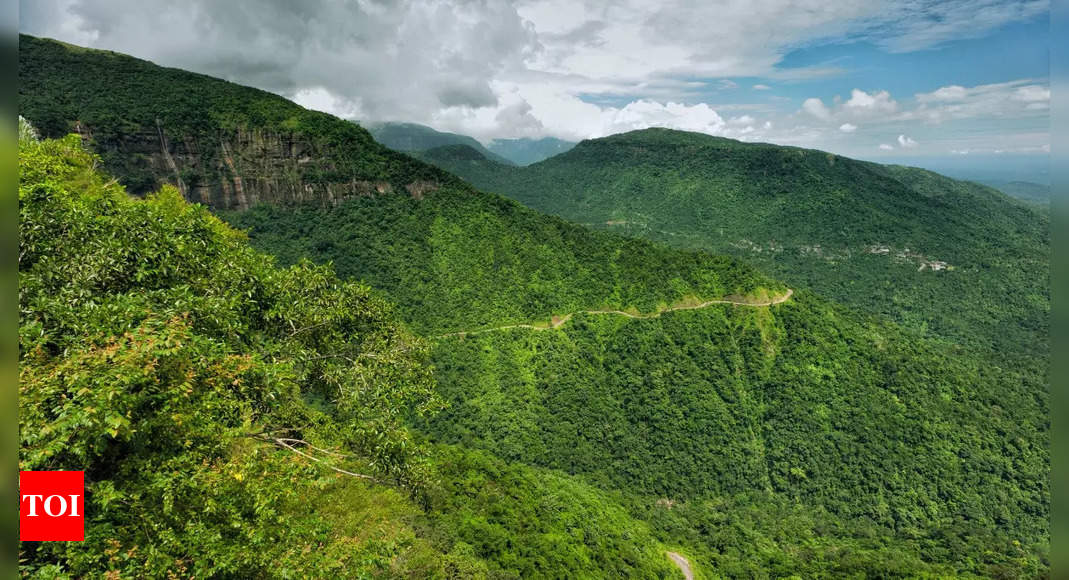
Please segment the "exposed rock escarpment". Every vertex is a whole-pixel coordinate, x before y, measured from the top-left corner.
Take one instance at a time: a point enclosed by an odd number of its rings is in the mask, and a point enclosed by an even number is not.
[[[120,176],[134,195],[148,193],[166,182],[177,187],[188,200],[223,210],[244,210],[261,203],[281,204],[316,203],[335,206],[354,197],[396,193],[399,188],[386,180],[364,179],[336,166],[312,141],[294,133],[239,129],[219,134],[217,143],[207,143],[195,137],[172,138],[158,121],[154,130],[142,130],[128,133],[118,140],[97,141],[89,127],[79,123],[78,129],[84,140],[102,155],[109,170]],[[408,194],[418,199],[438,189],[439,183],[433,180],[419,180],[400,184]]]

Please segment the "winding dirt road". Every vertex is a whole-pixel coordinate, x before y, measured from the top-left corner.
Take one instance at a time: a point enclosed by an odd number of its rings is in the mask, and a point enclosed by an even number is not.
[[[688,560],[680,554],[673,552],[667,552],[667,554],[670,558],[682,572],[686,580],[693,580],[694,576]]]
[[[792,295],[794,290],[788,289],[784,294],[765,301],[752,301],[725,299],[712,300],[693,305],[681,305],[667,308],[655,312],[643,314],[634,314],[618,310],[585,310],[571,313],[561,316],[552,316],[549,326],[539,326],[528,324],[516,324],[470,331],[461,331],[439,335],[433,338],[443,338],[455,336],[466,336],[517,328],[522,328],[540,331],[556,329],[572,319],[576,314],[611,314],[636,319],[649,319],[659,317],[665,313],[682,310],[696,310],[719,304],[729,304],[738,306],[759,307],[766,307],[786,302]]]

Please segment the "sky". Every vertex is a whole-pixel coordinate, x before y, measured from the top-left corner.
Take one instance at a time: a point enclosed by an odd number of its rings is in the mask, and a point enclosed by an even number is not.
[[[574,141],[653,126],[677,128],[745,140],[811,147],[882,162],[908,162],[934,168],[1003,165],[1018,177],[1042,182],[1050,149],[1049,4],[1047,0],[399,0],[184,0],[20,0],[20,31],[86,46],[108,49],[276,92],[306,106],[358,121],[407,121],[482,139],[553,136]]]

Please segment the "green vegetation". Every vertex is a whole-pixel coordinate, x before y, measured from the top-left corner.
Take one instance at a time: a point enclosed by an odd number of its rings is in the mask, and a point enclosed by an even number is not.
[[[851,553],[848,569],[876,574],[891,560],[916,573],[931,565],[986,576],[1002,566],[1026,577],[1044,568],[1048,498],[1047,387],[1031,375],[994,368],[958,349],[924,343],[893,327],[862,318],[798,292],[791,301],[771,309],[722,306],[672,313],[650,321],[586,315],[551,333],[516,330],[442,339],[432,352],[438,381],[449,408],[420,427],[442,441],[488,449],[505,459],[541,465],[578,475],[600,487],[683,503],[689,508],[674,514],[665,543],[679,543],[681,532],[705,561],[763,569],[831,572],[835,554]],[[750,520],[742,537],[727,539],[728,531],[702,526],[702,520],[730,522],[744,517]],[[795,514],[785,523],[771,514],[786,510]],[[768,507],[767,518],[753,515]]]
[[[501,167],[455,145],[426,152],[421,157],[463,177],[482,189],[506,195],[535,209],[600,228],[661,241],[681,248],[698,248],[734,255],[781,279],[937,337],[995,353],[1002,358],[1031,357],[1024,365],[1043,366],[1048,349],[1049,285],[1049,218],[986,187],[950,179],[922,170],[860,162],[818,151],[737,141],[678,131],[651,129],[585,141],[571,151],[526,168]]]
[[[24,139],[20,147],[20,470],[74,469],[86,471],[86,542],[25,543],[20,546],[21,574],[36,577],[116,575],[153,576],[306,577],[310,576],[483,578],[560,577],[584,569],[592,576],[666,578],[675,573],[658,542],[612,498],[577,481],[455,448],[425,446],[412,439],[402,422],[438,409],[426,360],[426,346],[396,323],[390,306],[360,284],[338,281],[328,268],[302,263],[287,269],[276,269],[272,259],[248,248],[245,237],[168,188],[140,202],[127,197],[121,186],[93,170],[97,162],[74,136],[60,141]]]
[[[1024,181],[985,181],[984,184],[997,189],[1012,197],[1016,198],[1041,208],[1049,207],[1051,200],[1051,186],[1048,184],[1043,184]]]
[[[1049,390],[1043,368],[990,362],[984,349],[1040,332],[1050,299],[1045,280],[1021,280],[1029,270],[1045,274],[1045,222],[1020,205],[998,218],[984,217],[982,209],[1005,209],[1004,198],[948,188],[937,176],[911,174],[800,150],[705,140],[678,144],[678,133],[654,131],[590,143],[519,173],[590,154],[590,172],[568,174],[583,186],[616,172],[632,186],[604,191],[687,224],[721,214],[737,236],[750,229],[771,241],[779,218],[797,227],[796,247],[898,244],[957,267],[933,273],[877,253],[855,252],[831,279],[856,293],[881,280],[899,300],[889,312],[908,327],[832,304],[808,290],[772,307],[716,305],[644,319],[582,313],[557,330],[508,329],[463,337],[439,335],[517,323],[549,323],[549,316],[605,307],[650,313],[676,301],[781,294],[786,288],[736,260],[588,230],[475,189],[419,162],[385,150],[353,124],[278,103],[301,119],[319,119],[315,143],[346,135],[368,147],[310,154],[310,166],[346,159],[368,179],[407,183],[432,175],[437,187],[420,193],[377,192],[327,208],[310,205],[221,213],[288,269],[247,246],[245,237],[168,189],[139,202],[92,168],[96,161],[71,138],[23,147],[20,204],[21,461],[24,467],[87,469],[87,544],[21,545],[27,575],[156,574],[241,576],[576,577],[679,577],[664,551],[686,553],[701,577],[1041,577],[1049,575]],[[85,97],[84,114],[100,115],[109,102],[115,117],[97,117],[90,146],[123,162],[131,153],[95,136],[125,134],[121,120],[159,110],[179,119],[203,119],[204,131],[277,129],[276,119],[249,114],[281,99],[195,75],[86,50],[91,71],[137,71],[130,78],[206,96],[188,101],[150,91],[126,114],[127,96],[85,94],[52,74],[80,74],[73,66],[32,72],[44,96],[22,95],[25,108],[40,110],[66,89]],[[687,197],[658,197],[661,177],[693,171],[722,176],[735,203],[685,204]],[[927,332],[940,338],[961,335],[970,348],[918,337],[934,318],[902,272],[962,284],[962,301],[934,295],[934,313],[962,312]],[[462,146],[431,152],[476,168],[487,161]],[[661,151],[675,161],[672,169],[642,165]],[[51,42],[22,40],[34,50],[76,51]],[[1004,338],[987,333],[997,320],[1013,321]],[[961,247],[962,240],[982,244],[989,257]],[[819,269],[794,274],[814,287]],[[594,213],[594,195],[573,202]],[[763,264],[778,269],[787,249]],[[375,481],[339,473],[328,466],[374,477]]]
[[[420,332],[434,334],[537,321],[548,322],[550,315],[603,307],[648,312],[694,295],[706,299],[763,292],[781,293],[785,288],[728,257],[673,250],[641,240],[630,240],[591,230],[531,211],[505,198],[477,193],[463,187],[446,187],[419,201],[409,196],[391,195],[353,199],[336,208],[258,206],[247,212],[223,212],[223,217],[239,228],[247,230],[254,244],[290,264],[307,257],[319,262],[332,262],[340,276],[361,279],[402,305],[401,314]]]
[[[473,336],[439,338],[431,352],[439,389],[449,408],[415,425],[437,441],[487,450],[504,459],[554,469],[635,498],[665,498],[692,506],[680,513],[707,519],[706,505],[727,505],[742,510],[796,510],[787,523],[747,515],[747,536],[764,541],[723,544],[722,535],[672,520],[662,539],[669,546],[693,541],[692,551],[721,570],[770,569],[877,571],[898,560],[904,573],[952,573],[987,575],[1002,567],[1025,575],[1044,569],[1047,547],[1045,524],[1048,507],[1047,386],[1038,373],[990,366],[966,349],[929,343],[893,325],[864,318],[803,292],[774,308],[720,305],[644,320],[581,314],[557,331],[503,330]],[[259,207],[224,217],[248,231],[254,244],[288,262],[305,257],[334,264],[342,275],[360,277],[397,301],[399,312],[415,328],[429,335],[546,320],[548,316],[607,304],[646,312],[690,294],[709,296],[783,291],[736,262],[577,228],[493,196],[443,189],[419,201],[403,195],[360,198],[331,209]],[[780,546],[781,538],[796,533],[814,546]],[[641,509],[631,510],[638,517],[661,521]]]

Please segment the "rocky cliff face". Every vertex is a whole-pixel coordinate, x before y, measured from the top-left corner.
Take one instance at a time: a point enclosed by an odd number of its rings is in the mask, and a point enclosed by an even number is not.
[[[220,210],[244,210],[262,203],[285,205],[304,203],[335,205],[353,197],[391,194],[424,197],[445,184],[465,187],[459,178],[379,144],[362,126],[324,113],[308,110],[275,94],[202,75],[163,67],[125,55],[80,48],[20,34],[18,78],[19,114],[28,119],[44,138],[62,137],[74,131],[101,157],[104,169],[121,180],[131,194],[144,195],[169,182],[181,190],[187,199]]]
[[[405,191],[417,199],[437,189],[439,184],[432,180],[419,180],[394,185],[387,181],[362,179],[347,175],[328,160],[332,157],[313,142],[294,133],[239,129],[220,133],[216,143],[190,136],[174,138],[158,122],[154,128],[143,128],[126,133],[119,139],[102,143],[95,139],[91,128],[79,123],[77,127],[84,140],[103,157],[107,169],[124,181],[132,194],[143,195],[166,183],[176,186],[188,200],[223,210],[245,210],[260,203],[286,205],[298,203],[317,203],[335,205],[354,197]]]

